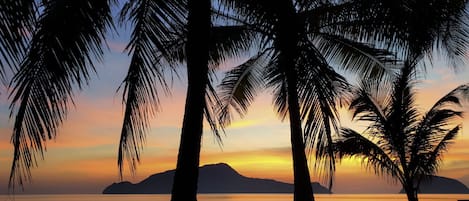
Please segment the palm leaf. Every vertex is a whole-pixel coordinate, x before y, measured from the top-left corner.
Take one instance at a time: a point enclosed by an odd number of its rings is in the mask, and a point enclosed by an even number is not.
[[[136,43],[140,38],[136,36],[145,32],[146,37],[152,42],[152,46],[156,47],[166,59],[174,58],[171,52],[166,51],[168,45],[168,41],[173,41],[177,35],[182,35],[183,27],[185,23],[185,16],[187,11],[185,9],[185,1],[179,0],[168,2],[144,0],[131,0],[124,5],[120,15],[120,21],[123,22],[128,19],[136,25],[134,32],[128,47],[126,48],[131,48],[131,45]]]
[[[333,23],[338,23],[342,20],[342,16],[346,16],[343,14],[349,12],[351,6],[353,6],[353,2],[343,2],[321,1],[296,1],[299,5],[299,11],[297,15],[299,19],[307,24],[309,32],[314,32],[313,33],[317,32],[319,27],[323,27]]]
[[[467,1],[461,0],[454,1],[450,1],[414,2],[410,5],[413,9],[411,14],[415,18],[410,18],[408,24],[402,25],[409,30],[408,39],[410,47],[414,54],[419,53],[427,53],[431,58],[432,50],[443,50],[447,59],[451,62],[455,62],[460,58],[466,57],[465,52],[467,52],[469,41],[467,38],[469,28],[466,20],[467,16]],[[415,17],[422,17],[426,19],[425,23],[423,23]]]
[[[386,44],[395,50],[400,50],[404,58],[418,58],[425,55],[431,57],[435,50],[446,56],[450,62],[454,64],[465,56],[462,52],[467,52],[467,38],[468,30],[466,6],[467,2],[463,0],[447,1],[410,1],[354,0],[351,6],[355,17],[350,19],[358,20],[358,24],[350,22],[350,26],[343,29],[340,33],[347,33],[346,35],[351,37],[358,36],[354,33],[365,33],[358,37],[359,41],[378,42]],[[425,24],[420,20],[425,18]]]
[[[362,76],[364,79],[389,80],[393,78],[393,74],[400,62],[393,53],[385,49],[381,49],[375,48],[370,44],[363,43],[354,41],[335,34],[321,33],[313,35],[314,44],[326,59],[333,64],[335,64],[339,67]]]
[[[215,89],[212,85],[212,81],[211,81],[207,84],[206,91],[205,101],[204,112],[205,118],[209,124],[213,135],[214,135],[217,142],[220,146],[223,145],[222,137],[221,135],[223,131],[224,133],[224,124],[218,120],[220,119],[216,116],[218,110],[222,105],[222,103]],[[213,75],[213,70],[211,74]]]
[[[421,167],[423,161],[427,161],[426,155],[428,154],[428,150],[432,150],[432,144],[439,144],[451,131],[452,129],[447,128],[452,125],[452,121],[457,117],[462,117],[462,112],[459,112],[447,109],[436,110],[429,111],[420,122],[412,138],[412,144],[410,150],[411,157],[409,161],[409,169],[417,174],[421,169],[432,168],[436,168],[436,164],[430,165],[432,167]],[[423,172],[422,175],[426,174],[430,175],[434,173],[432,169],[431,171],[427,172]]]
[[[432,107],[429,111],[437,110],[443,107],[450,105],[454,105],[459,106],[461,105],[461,101],[460,99],[464,100],[468,100],[469,98],[469,84],[463,84],[454,89],[437,101]]]
[[[5,76],[6,66],[14,70],[21,61],[26,53],[28,40],[30,39],[28,34],[33,33],[36,17],[36,8],[35,1],[31,0],[3,0],[0,6],[0,77],[4,82]]]
[[[128,18],[134,25],[134,29],[129,43],[127,49],[132,55],[128,73],[123,83],[124,90],[123,94],[125,107],[124,119],[120,139],[118,155],[118,165],[121,178],[122,178],[124,159],[126,159],[132,173],[135,173],[138,161],[140,163],[140,157],[149,127],[149,121],[158,111],[160,104],[159,98],[162,89],[166,94],[170,92],[165,80],[165,71],[163,61],[164,58],[171,54],[166,49],[166,41],[176,40],[174,34],[170,34],[178,30],[173,30],[182,25],[183,12],[181,3],[177,1],[154,1],[142,0],[140,1],[131,1],[126,4],[121,12],[121,22]]]
[[[225,76],[219,86],[219,92],[222,105],[220,109],[218,110],[220,122],[224,125],[228,125],[233,118],[232,109],[242,116],[246,113],[248,108],[254,99],[259,90],[264,87],[264,71],[263,67],[266,65],[266,61],[269,52],[265,51],[252,57],[242,64],[234,68],[226,73]]]
[[[385,125],[388,120],[385,112],[380,104],[380,102],[374,98],[366,88],[361,88],[356,91],[354,97],[351,102],[349,109],[353,111],[352,119],[357,119],[361,121],[366,121],[379,123]]]
[[[424,153],[420,154],[423,155],[419,158],[418,162],[419,162],[418,168],[419,167],[417,174],[423,175],[427,174],[433,174],[437,172],[439,167],[439,165],[442,161],[441,156],[442,158],[443,151],[444,153],[447,149],[448,145],[451,144],[456,137],[459,132],[461,125],[459,125],[449,130],[441,137],[440,137],[436,143],[432,145],[429,152]]]
[[[347,90],[348,86],[344,78],[339,75],[328,65],[322,59],[321,55],[317,55],[317,51],[311,46],[303,45],[300,49],[299,59],[297,61],[297,68],[299,72],[298,86],[297,89],[299,95],[302,120],[304,125],[304,132],[305,144],[308,150],[316,150],[316,155],[315,168],[319,174],[324,176],[329,182],[330,188],[332,185],[333,173],[335,169],[334,155],[333,151],[329,145],[332,144],[332,135],[338,128],[338,116],[336,104],[343,94]]]
[[[401,170],[388,154],[384,152],[382,148],[378,145],[364,137],[360,134],[353,130],[348,128],[341,128],[340,138],[336,140],[333,145],[335,150],[337,154],[337,158],[341,159],[345,157],[358,157],[363,158],[362,163],[368,168],[373,168],[376,174],[380,175],[385,176],[389,175],[393,179],[403,180],[404,176]]]
[[[462,112],[453,110],[454,109],[448,109],[448,107],[455,106],[461,106],[461,100],[459,99],[466,100],[469,98],[469,85],[465,84],[458,87],[451,91],[435,103],[432,107],[424,116],[417,127],[413,141],[412,148],[412,157],[417,159],[411,159],[415,165],[420,165],[418,163],[419,151],[432,149],[431,146],[433,144],[437,144],[449,133],[456,118],[462,118]]]
[[[418,123],[419,114],[415,106],[415,92],[413,89],[413,84],[414,84],[412,76],[415,76],[414,66],[406,62],[405,66],[401,70],[399,77],[395,80],[391,96],[392,100],[388,106],[390,112],[387,114],[388,120],[388,129],[386,129],[385,136],[390,144],[398,154],[399,162],[403,164],[404,169],[408,162],[408,157],[407,156],[410,152],[408,144],[412,143],[410,137],[413,130]]]
[[[101,46],[106,30],[112,24],[108,0],[91,0],[75,1],[58,0],[54,1],[44,1],[43,12],[39,19],[36,31],[33,35],[29,51],[13,81],[12,103],[10,107],[12,112],[15,116],[15,120],[12,137],[12,142],[14,146],[14,153],[9,182],[9,187],[13,189],[18,184],[22,186],[24,182],[30,180],[30,168],[36,166],[37,157],[42,158],[46,140],[56,137],[57,129],[66,116],[69,104],[73,103],[72,98],[74,87],[81,89],[82,85],[87,83],[90,75],[89,71],[94,69],[92,63],[96,58],[100,59],[103,52]]]
[[[441,53],[451,66],[456,67],[464,65],[467,58],[467,52],[469,48],[468,46],[469,42],[468,38],[469,38],[469,14],[467,10],[462,11],[464,12],[454,12],[454,16],[451,16],[449,20],[442,27],[442,33],[438,40],[436,43],[437,48],[439,49]],[[461,3],[461,1],[456,1],[453,3]]]
[[[238,58],[242,56],[250,50],[256,40],[257,35],[246,26],[240,25],[230,25],[228,26],[216,26],[212,27],[211,34],[210,55],[209,59],[211,66],[218,66],[223,62],[230,58]]]
[[[386,78],[388,81],[392,76],[394,71],[399,61],[394,53],[385,48],[377,48],[380,44],[372,44],[361,41],[367,41],[356,37],[360,34],[356,32],[353,38],[347,38],[347,32],[341,32],[341,28],[351,26],[346,22],[357,23],[364,19],[353,19],[354,15],[353,8],[355,2],[312,2],[305,11],[300,12],[297,16],[306,23],[308,36],[318,50],[330,63],[335,64],[339,67],[361,75],[368,79],[379,79]],[[330,27],[332,23],[334,26]]]
[[[287,85],[284,72],[279,68],[279,55],[278,51],[274,51],[271,58],[269,62],[265,68],[265,72],[264,79],[266,83],[266,87],[267,87],[272,89],[274,110],[276,110],[279,117],[282,121],[287,117],[288,113],[287,89]]]
[[[350,40],[370,43],[378,46],[382,48],[394,51],[399,50],[401,55],[406,55],[406,45],[405,40],[401,36],[405,35],[402,29],[397,28],[398,24],[406,17],[407,5],[406,1],[355,0],[343,2],[335,2],[334,9],[322,13],[318,16],[326,16],[313,21],[309,23],[317,24],[316,28],[321,33],[334,33]]]
[[[264,0],[253,1],[247,0],[220,0],[221,3],[229,8],[230,8],[240,16],[243,16],[242,21],[243,21],[249,24],[255,25],[256,28],[266,29],[259,32],[268,31],[271,27],[270,25],[274,24],[275,20],[276,20],[277,16],[273,16],[272,13],[276,13],[275,9],[280,8],[279,4],[280,2]]]

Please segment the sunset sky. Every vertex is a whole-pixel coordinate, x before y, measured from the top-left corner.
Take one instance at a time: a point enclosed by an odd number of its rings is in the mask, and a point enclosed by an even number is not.
[[[25,193],[100,193],[107,185],[118,181],[117,157],[117,149],[123,116],[122,97],[116,90],[125,76],[129,61],[127,54],[121,52],[126,44],[126,34],[108,39],[110,50],[104,61],[97,65],[98,74],[84,91],[76,93],[75,100],[76,106],[70,110],[67,120],[60,129],[57,140],[48,142],[44,161],[39,161],[39,167],[32,170],[33,184],[25,184]],[[219,146],[209,130],[205,129],[201,157],[201,165],[213,163],[226,162],[245,176],[261,178],[269,178],[292,183],[292,168],[288,124],[278,119],[272,106],[272,96],[266,92],[257,98],[245,119],[238,119],[226,131],[223,146]],[[175,80],[170,97],[162,97],[162,110],[153,121],[137,174],[132,177],[127,170],[124,179],[135,183],[154,173],[175,168],[185,96],[185,80]],[[347,160],[338,165],[333,193],[396,193],[400,187],[389,183],[361,167],[358,160]],[[445,66],[444,62],[436,62],[435,67],[428,70],[428,75],[419,85],[418,103],[420,108],[426,110],[439,98],[455,87],[469,81],[469,70],[461,70],[456,73]],[[439,175],[458,179],[469,186],[469,117],[464,119],[464,127],[461,134],[444,157],[444,163]],[[3,84],[0,93],[0,193],[7,193],[7,185],[12,156],[13,147],[10,143],[13,120],[9,118],[9,107],[8,92]],[[342,123],[346,126],[361,129],[351,121],[348,112],[343,112]],[[313,173],[312,180],[316,181],[318,177]]]

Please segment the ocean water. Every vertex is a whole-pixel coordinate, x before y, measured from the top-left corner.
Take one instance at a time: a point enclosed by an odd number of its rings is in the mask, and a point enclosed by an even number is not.
[[[0,201],[81,201],[170,201],[170,195],[113,195],[91,194],[65,194],[63,195],[15,195],[14,197],[6,195],[0,195]],[[292,201],[292,194],[199,194],[198,201]],[[375,200],[380,201],[407,201],[405,195],[399,194],[337,194],[327,195],[321,194],[323,195],[315,195],[315,201],[371,201]],[[419,196],[419,201],[446,201],[469,200],[469,194],[423,194]]]

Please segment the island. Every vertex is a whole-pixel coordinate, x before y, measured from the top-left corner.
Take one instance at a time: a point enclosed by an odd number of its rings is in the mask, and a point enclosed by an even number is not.
[[[223,163],[204,165],[199,168],[199,172],[198,193],[293,193],[293,184],[268,179],[252,178],[241,175],[235,170],[227,164]],[[170,170],[164,172],[155,174],[140,182],[135,184],[126,181],[118,183],[114,183],[104,189],[103,194],[170,194],[173,182],[174,170]],[[321,194],[332,193],[328,189],[322,186],[318,182],[313,182],[312,185],[314,193]]]
[[[423,180],[420,185],[419,191],[417,192],[424,194],[469,194],[469,188],[459,181],[458,180],[445,177],[437,176],[430,176],[429,179]],[[401,189],[400,193],[404,193],[404,189]]]

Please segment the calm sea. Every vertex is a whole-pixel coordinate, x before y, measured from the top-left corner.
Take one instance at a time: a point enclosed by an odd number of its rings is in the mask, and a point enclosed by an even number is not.
[[[170,195],[110,195],[92,194],[88,195],[80,194],[75,195],[71,194],[67,194],[65,195],[17,195],[13,197],[5,195],[0,195],[0,201],[7,201],[11,200],[18,201],[170,201]],[[198,197],[198,201],[292,201],[292,194],[200,194]],[[385,201],[406,201],[405,195],[397,194],[334,194],[332,195],[315,195],[316,201],[370,201],[374,200]],[[464,199],[469,200],[469,194],[434,194],[430,195],[420,195],[420,201],[455,201]]]

